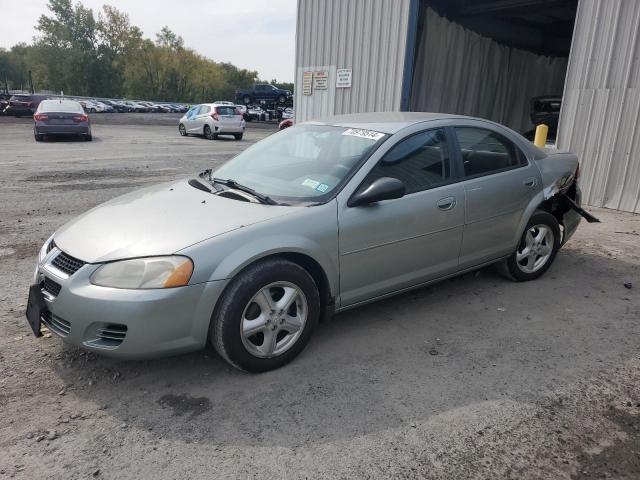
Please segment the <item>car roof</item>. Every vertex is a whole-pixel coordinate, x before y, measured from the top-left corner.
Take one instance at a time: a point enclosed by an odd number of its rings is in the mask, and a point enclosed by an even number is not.
[[[304,123],[311,124],[320,124],[352,128],[358,128],[367,129],[389,134],[393,134],[407,127],[417,123],[434,120],[454,118],[472,118],[460,115],[426,112],[372,112],[368,113],[360,113],[332,116]]]

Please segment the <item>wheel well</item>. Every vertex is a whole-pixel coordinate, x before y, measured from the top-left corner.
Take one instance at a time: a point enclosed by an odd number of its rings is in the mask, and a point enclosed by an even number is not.
[[[558,209],[555,201],[553,197],[544,201],[537,206],[536,210],[540,210],[549,213],[554,216],[560,225],[562,225],[563,219],[563,212],[559,209]]]
[[[292,252],[283,252],[263,257],[258,261],[274,258],[280,258],[285,259],[294,263],[305,269],[313,278],[318,288],[321,302],[321,313],[320,317],[321,321],[327,318],[327,315],[331,313],[334,302],[326,273],[319,263],[312,258],[304,254]]]

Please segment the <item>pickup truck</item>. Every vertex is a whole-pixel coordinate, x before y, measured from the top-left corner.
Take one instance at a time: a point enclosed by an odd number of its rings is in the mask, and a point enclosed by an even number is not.
[[[262,101],[271,101],[281,103],[285,103],[292,97],[292,92],[278,88],[270,84],[256,84],[252,89],[240,90],[236,90],[236,101],[246,105]]]

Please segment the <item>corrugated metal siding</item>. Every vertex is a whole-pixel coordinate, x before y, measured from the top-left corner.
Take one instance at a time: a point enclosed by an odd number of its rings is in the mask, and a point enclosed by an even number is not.
[[[579,155],[581,163],[581,184],[584,195],[583,201],[588,204],[640,213],[640,135],[638,131],[640,110],[640,0],[580,0],[568,69],[558,135],[558,148],[571,150]]]
[[[326,115],[372,111],[396,111],[400,109],[407,32],[411,0],[299,0],[297,18],[295,99],[296,121],[304,121]],[[309,96],[302,95],[302,73],[306,70],[327,70],[329,74],[329,85],[327,91],[315,91]],[[335,75],[338,68],[352,68],[352,88],[335,89]]]
[[[501,44],[487,37],[482,36],[440,15],[430,8],[426,8],[424,27],[419,43],[410,104],[412,110],[460,114],[485,118],[504,124],[521,133],[534,128],[530,119],[531,98],[542,95],[561,94],[564,84],[568,58],[543,56]]]

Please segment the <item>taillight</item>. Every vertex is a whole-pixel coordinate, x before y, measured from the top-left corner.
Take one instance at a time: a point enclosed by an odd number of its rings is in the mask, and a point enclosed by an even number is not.
[[[219,121],[219,118],[218,113],[214,113],[210,116],[216,121]]]
[[[38,113],[34,115],[34,120],[39,121],[43,121],[48,120],[48,115],[40,113]]]
[[[88,117],[85,115],[75,115],[73,118],[74,122],[79,123],[88,121]]]

